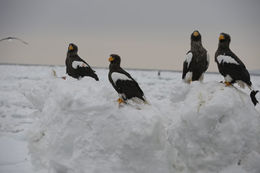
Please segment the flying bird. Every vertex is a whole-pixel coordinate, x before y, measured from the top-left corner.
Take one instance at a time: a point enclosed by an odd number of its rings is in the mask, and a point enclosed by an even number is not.
[[[71,43],[70,43],[68,48],[66,60],[65,62],[66,66],[66,73],[70,76],[74,78],[79,79],[83,78],[85,76],[89,76],[93,78],[97,81],[99,80],[99,79],[94,70],[89,66],[87,62],[80,58],[77,53],[78,52],[78,48],[75,44]]]
[[[24,44],[28,45],[28,43],[21,39],[17,37],[7,37],[0,40],[0,41],[4,41],[7,40],[8,41],[17,40],[23,43]]]
[[[201,35],[199,32],[200,31],[195,30],[191,35],[191,47],[190,51],[187,52],[184,63],[183,62],[183,67],[182,80],[183,78],[184,82],[189,83],[192,81],[196,81],[198,80],[202,81],[204,76],[205,71],[208,69],[209,63],[209,56],[206,49],[202,46]]]
[[[250,75],[243,62],[233,53],[229,47],[231,40],[231,36],[225,33],[221,33],[219,37],[219,41],[218,48],[215,54],[215,62],[217,63],[219,71],[224,78],[224,82],[226,86],[230,86],[234,83],[238,83],[239,86],[243,88],[246,86],[251,90],[250,96],[252,101],[255,106],[258,102],[255,96],[256,95],[258,91],[253,90],[252,85],[252,83],[250,79]]]
[[[109,68],[109,72],[108,76],[109,80],[113,87],[118,93],[119,95],[119,99],[117,100],[120,106],[121,103],[127,103],[127,101],[128,99],[137,98],[141,100],[145,103],[147,103],[143,92],[136,81],[132,78],[130,74],[128,73],[123,69],[120,66],[121,59],[119,55],[113,54],[111,54],[109,60],[110,63]]]

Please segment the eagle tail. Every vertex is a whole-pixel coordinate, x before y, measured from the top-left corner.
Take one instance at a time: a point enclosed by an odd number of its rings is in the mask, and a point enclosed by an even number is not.
[[[79,73],[82,77],[87,76],[89,76],[93,78],[97,81],[99,81],[99,79],[97,75],[93,69],[89,67],[78,67],[78,71]]]
[[[99,81],[99,79],[96,73],[91,69],[92,70],[87,73],[86,72],[86,76],[88,76],[92,77],[97,81]]]
[[[250,94],[251,99],[254,105],[255,105],[259,102],[258,101],[255,96],[256,96],[256,94],[260,91],[256,90],[252,90]]]
[[[96,81],[100,81],[99,80],[98,76],[94,73],[93,72],[92,76]]]
[[[93,69],[89,67],[90,75],[88,75],[92,77],[97,81],[99,81],[99,79],[97,75]]]

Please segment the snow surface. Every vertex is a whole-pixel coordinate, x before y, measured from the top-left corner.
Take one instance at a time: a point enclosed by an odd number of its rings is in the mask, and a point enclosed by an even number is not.
[[[52,69],[56,70],[58,76],[63,76],[65,72],[65,67],[18,66],[0,65],[0,73],[0,172],[39,173],[75,173],[159,173],[206,173],[210,172],[217,173],[260,173],[260,105],[254,107],[250,99],[248,89],[239,89],[232,87],[226,87],[218,81],[224,80],[221,75],[205,74],[204,83],[193,82],[189,85],[182,82],[180,73],[162,72],[160,78],[155,71],[128,71],[138,82],[150,104],[151,105],[140,105],[138,110],[135,105],[118,107],[117,101],[117,94],[112,87],[107,78],[108,70],[104,69],[95,69],[100,78],[99,83],[89,77],[78,80],[70,78],[64,80],[52,77]],[[260,89],[260,76],[252,76],[252,81],[256,89]],[[259,93],[256,97],[260,100]]]

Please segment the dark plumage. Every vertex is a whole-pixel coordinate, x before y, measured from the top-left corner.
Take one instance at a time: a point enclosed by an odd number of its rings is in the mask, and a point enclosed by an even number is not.
[[[234,83],[238,83],[243,89],[246,84],[252,91],[252,82],[251,82],[249,73],[244,64],[231,50],[229,47],[231,41],[231,37],[227,34],[225,33],[221,33],[219,37],[219,41],[218,48],[215,54],[215,62],[217,63],[219,71],[224,78],[225,78],[225,82],[226,86],[228,86]],[[255,97],[255,96],[258,91],[253,90],[250,95],[252,101],[255,106],[258,102]]]
[[[186,54],[186,58],[183,64],[183,71],[182,78],[185,82],[190,83],[191,81],[202,80],[203,80],[203,76],[205,71],[208,69],[209,61],[209,57],[205,48],[203,48],[201,40],[201,36],[199,32],[196,29],[191,35],[191,50]]]
[[[85,76],[89,76],[94,78],[94,79],[98,81],[99,79],[97,75],[96,75],[94,70],[82,59],[78,56],[77,51],[78,53],[78,47],[74,44],[71,43],[68,48],[67,57],[65,62],[66,66],[66,73],[70,76],[74,78],[79,79]]]
[[[145,102],[144,94],[143,92],[136,81],[131,77],[131,75],[121,68],[120,65],[121,60],[120,56],[119,56],[115,54],[111,54],[109,59],[110,63],[109,68],[109,72],[108,77],[110,82],[116,91],[118,92],[119,96],[118,102],[120,103],[132,98],[136,97],[140,99]]]

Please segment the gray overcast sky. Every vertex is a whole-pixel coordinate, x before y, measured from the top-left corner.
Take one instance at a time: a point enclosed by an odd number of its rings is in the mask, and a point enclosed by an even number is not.
[[[49,64],[64,64],[68,44],[72,42],[78,45],[79,49],[79,55],[93,66],[102,67],[108,67],[108,58],[110,54],[117,53],[122,57],[122,67],[138,68],[165,69],[181,70],[185,54],[190,49],[190,34],[197,28],[202,35],[203,46],[208,50],[211,57],[210,71],[216,71],[217,67],[214,61],[214,55],[217,48],[219,32],[228,32],[231,36],[231,49],[236,53],[249,69],[260,69],[260,18],[260,0],[254,0],[163,0],[91,0],[0,0],[0,37],[15,36],[19,37],[30,43],[28,47],[16,41],[0,43],[0,63]]]

